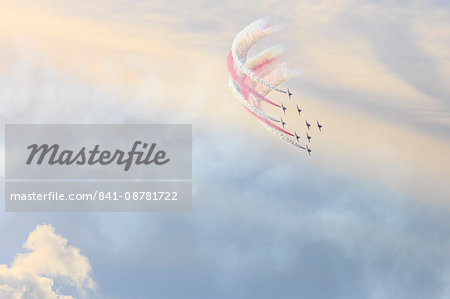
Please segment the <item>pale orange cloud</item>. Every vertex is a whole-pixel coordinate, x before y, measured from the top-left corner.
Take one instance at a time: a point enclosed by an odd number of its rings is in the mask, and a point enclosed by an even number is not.
[[[67,244],[67,239],[55,233],[54,228],[50,225],[38,225],[33,232],[31,232],[27,240],[23,246],[28,252],[18,254],[9,268],[7,265],[0,265],[0,298],[47,298],[64,299],[73,298],[72,296],[62,294],[55,289],[54,283],[56,279],[60,279],[75,287],[78,291],[79,295],[84,297],[88,291],[95,291],[96,285],[91,276],[91,268],[88,259],[80,253],[79,249]]]

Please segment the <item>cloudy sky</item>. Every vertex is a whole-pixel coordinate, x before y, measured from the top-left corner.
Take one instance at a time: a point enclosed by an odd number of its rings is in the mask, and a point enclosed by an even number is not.
[[[99,297],[106,298],[450,298],[450,59],[450,5],[443,1],[112,1],[0,1],[0,123],[193,123],[193,213],[0,213],[0,293],[31,298]],[[227,83],[226,56],[235,34],[249,23],[263,16],[276,16],[285,27],[255,48],[260,50],[277,42],[286,46],[283,60],[293,65],[298,74],[286,84],[294,93],[294,99],[312,119],[320,119],[326,127],[322,135],[313,137],[311,158],[270,135],[232,96]],[[2,131],[1,152],[5,149]],[[276,101],[282,95],[271,95]]]

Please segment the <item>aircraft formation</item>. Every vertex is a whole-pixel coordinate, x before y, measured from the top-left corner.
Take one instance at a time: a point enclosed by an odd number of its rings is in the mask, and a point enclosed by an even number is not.
[[[308,143],[305,142],[305,148],[308,154],[311,155],[312,150],[308,146],[311,142],[312,136],[308,135],[311,130],[311,128],[312,124],[308,122],[308,121],[305,117],[305,131],[306,139]],[[316,124],[318,132],[322,132],[323,125],[317,120],[316,119]],[[301,113],[303,110],[296,103],[297,114],[298,112],[298,117],[300,118],[302,117]],[[288,87],[286,92],[289,98],[289,100],[293,100],[292,99],[293,94]],[[294,135],[296,139],[296,140],[299,144],[301,138],[297,133],[297,131],[294,131]],[[285,113],[286,115],[287,108],[281,102],[281,107],[284,115]],[[280,119],[282,126],[284,130],[287,124],[281,117]]]
[[[247,60],[247,55],[251,47],[261,39],[271,34],[279,28],[276,24],[265,18],[256,21],[252,23],[239,32],[234,39],[227,58],[227,66],[229,74],[229,84],[232,91],[235,96],[249,113],[255,117],[261,124],[264,127],[283,141],[305,151],[310,155],[312,150],[308,147],[311,143],[311,132],[314,126],[302,115],[303,110],[297,103],[295,106],[297,113],[297,117],[303,120],[292,125],[292,118],[289,118],[289,113],[293,104],[293,94],[290,89],[284,90],[277,86],[288,80],[293,75],[288,69],[286,63],[276,63],[282,51],[282,46],[274,46]],[[288,98],[285,102],[278,103],[266,97],[271,92],[276,92],[286,94]],[[271,116],[266,110],[266,104],[280,109],[281,117],[277,117]],[[298,128],[297,124],[302,122],[305,121],[305,135],[303,135],[303,129]],[[316,120],[317,128],[321,133],[323,126]],[[288,130],[295,127],[296,130],[292,132]]]

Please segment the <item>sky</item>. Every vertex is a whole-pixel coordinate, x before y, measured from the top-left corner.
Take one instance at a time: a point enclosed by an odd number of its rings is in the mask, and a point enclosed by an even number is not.
[[[191,123],[193,127],[193,209],[188,213],[0,213],[0,295],[22,298],[82,298],[395,298],[450,298],[450,185],[450,7],[446,1],[160,1],[0,1],[0,123]],[[324,126],[324,133],[313,135],[311,157],[271,136],[239,103],[228,88],[226,57],[235,35],[252,21],[265,16],[273,16],[283,24],[282,29],[255,46],[254,52],[280,42],[286,49],[282,60],[291,64],[297,75],[282,86],[291,89],[294,101],[302,106],[310,119],[319,119]],[[280,101],[284,96],[271,93],[268,98]],[[4,153],[4,135],[1,131],[0,148]]]

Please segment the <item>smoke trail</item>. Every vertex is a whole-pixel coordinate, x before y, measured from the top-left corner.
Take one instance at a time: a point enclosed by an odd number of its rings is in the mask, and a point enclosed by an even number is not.
[[[266,102],[270,104],[279,108],[281,108],[281,106],[271,101],[262,95],[257,93],[254,89],[249,86],[247,80],[245,80],[249,77],[240,78],[237,73],[235,69],[231,52],[231,50],[228,57],[228,69],[230,74],[232,78],[239,86],[245,97],[247,98],[246,94],[251,94],[259,100]]]
[[[294,135],[286,130],[274,124],[274,122],[280,123],[279,120],[267,114],[262,110],[261,103],[264,102],[279,108],[283,108],[280,105],[264,97],[273,90],[285,93],[287,92],[275,87],[292,77],[292,73],[289,72],[285,63],[274,65],[274,63],[282,52],[283,48],[278,45],[270,48],[253,57],[246,62],[247,53],[252,46],[262,38],[270,34],[276,30],[277,26],[269,23],[266,19],[261,19],[252,23],[239,33],[234,40],[231,50],[227,58],[227,65],[229,73],[229,84],[232,91],[235,96],[244,106],[248,112],[258,119],[261,124],[273,134],[282,140],[298,148],[306,150],[306,148],[293,139]]]
[[[256,21],[252,23],[239,33],[238,33],[233,41],[231,49],[233,59],[237,68],[243,73],[250,77],[257,82],[271,89],[282,93],[286,93],[286,91],[282,90],[258,77],[250,68],[246,66],[246,59],[248,51],[256,42],[265,37],[278,30],[278,26],[274,24],[269,23],[267,19],[263,18]]]

